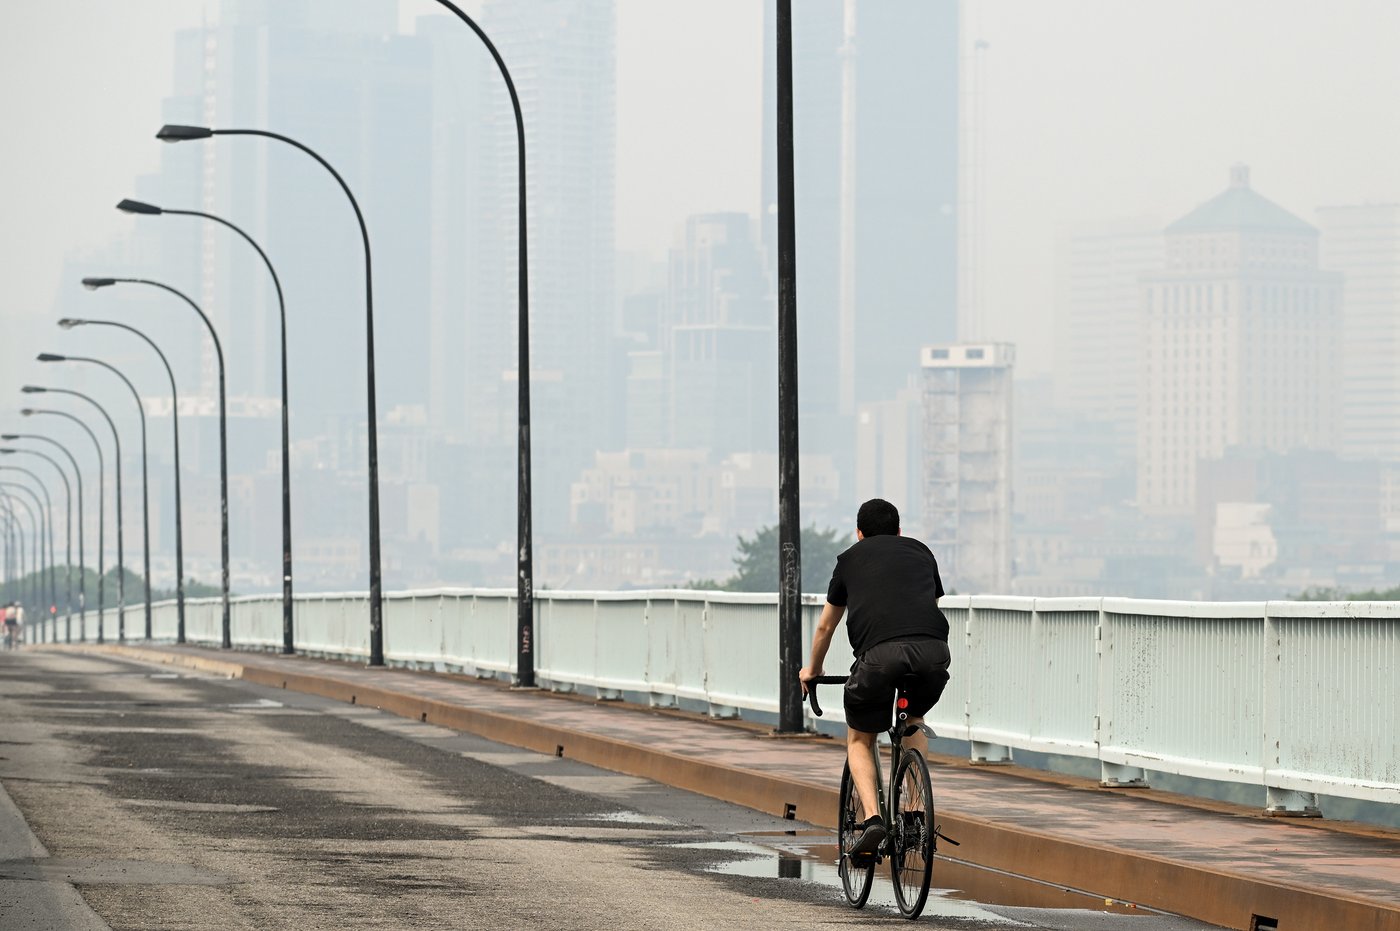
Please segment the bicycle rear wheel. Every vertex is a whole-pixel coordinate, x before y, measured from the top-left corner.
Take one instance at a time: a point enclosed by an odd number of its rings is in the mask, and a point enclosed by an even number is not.
[[[854,844],[858,833],[857,826],[863,820],[863,808],[847,764],[842,777],[838,815],[838,845],[840,856],[838,868],[844,892],[850,904],[857,908],[863,907],[868,898],[873,881],[875,860],[871,856],[866,864],[855,864],[848,853]]]
[[[891,870],[894,889],[900,913],[908,919],[917,918],[925,906],[930,885],[934,853],[934,810],[929,773],[923,755],[916,750],[906,748],[899,762],[892,788]]]

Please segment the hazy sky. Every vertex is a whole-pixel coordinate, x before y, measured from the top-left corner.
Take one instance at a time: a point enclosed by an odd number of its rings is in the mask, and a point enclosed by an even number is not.
[[[967,37],[987,40],[987,177],[985,294],[998,336],[1020,342],[1023,371],[1034,372],[1049,364],[1054,241],[1064,227],[1104,217],[1156,215],[1170,220],[1223,188],[1231,162],[1248,162],[1258,190],[1306,217],[1320,204],[1400,198],[1400,113],[1388,99],[1400,78],[1393,40],[1400,35],[1400,4],[1359,0],[968,0]],[[111,208],[140,174],[155,168],[161,99],[170,89],[172,33],[202,18],[206,0],[6,0],[0,7],[0,126],[0,190],[5,208],[0,234],[8,280],[0,317],[0,397],[9,398],[22,375],[13,367],[35,347],[19,330],[50,310],[65,253],[102,244],[132,223]],[[759,0],[618,0],[618,247],[662,252],[685,214],[716,209],[758,210],[763,6]],[[402,21],[440,9],[429,0],[401,0]]]

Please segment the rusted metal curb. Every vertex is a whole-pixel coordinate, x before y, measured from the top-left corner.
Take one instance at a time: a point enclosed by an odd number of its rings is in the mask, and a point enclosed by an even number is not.
[[[1305,889],[1120,848],[1064,839],[1018,826],[940,809],[938,816],[945,831],[962,842],[958,859],[1243,931],[1272,926],[1282,931],[1400,931],[1400,907],[1324,889]],[[780,816],[791,816],[825,827],[834,828],[838,799],[837,789],[756,772],[624,741],[374,686],[348,682],[334,677],[290,672],[147,647],[74,645],[61,650],[114,656],[163,665],[174,665],[349,703],[374,707],[404,717],[475,734],[497,742],[579,761]],[[1275,925],[1259,924],[1260,916],[1276,920]]]

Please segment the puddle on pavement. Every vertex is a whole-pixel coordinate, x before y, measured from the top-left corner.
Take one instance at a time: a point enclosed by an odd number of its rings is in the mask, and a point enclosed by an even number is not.
[[[1156,912],[1070,888],[1054,885],[940,856],[935,860],[928,912],[946,917],[967,917],[988,920],[1005,920],[977,906],[984,905],[1061,909],[1078,909],[1127,915],[1150,915]],[[683,847],[740,855],[706,868],[712,873],[762,878],[772,877],[809,881],[840,890],[842,884],[836,867],[837,851],[830,831],[762,832],[740,835],[750,840],[677,845]],[[878,868],[870,899],[871,903],[896,907],[887,861]]]
[[[643,825],[661,825],[670,826],[676,823],[664,817],[647,815],[638,812],[622,810],[613,812],[593,813],[579,816],[574,820],[589,821],[596,821]]]

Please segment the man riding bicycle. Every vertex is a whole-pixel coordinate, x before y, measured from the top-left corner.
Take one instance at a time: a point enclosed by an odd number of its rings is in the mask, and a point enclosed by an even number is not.
[[[825,604],[816,629],[809,664],[799,672],[805,697],[811,680],[823,675],[823,663],[837,626],[849,608],[848,633],[855,658],[843,697],[848,733],[848,763],[864,812],[861,833],[850,853],[875,854],[887,833],[878,806],[875,748],[877,735],[891,727],[896,684],[910,676],[916,684],[908,690],[909,725],[922,725],[923,716],[938,701],[949,678],[948,622],[936,603],[944,593],[935,557],[924,543],[901,535],[898,510],[884,499],[871,499],[860,506],[857,516],[857,542],[837,557]],[[908,745],[926,754],[927,739],[921,727],[908,740]]]

